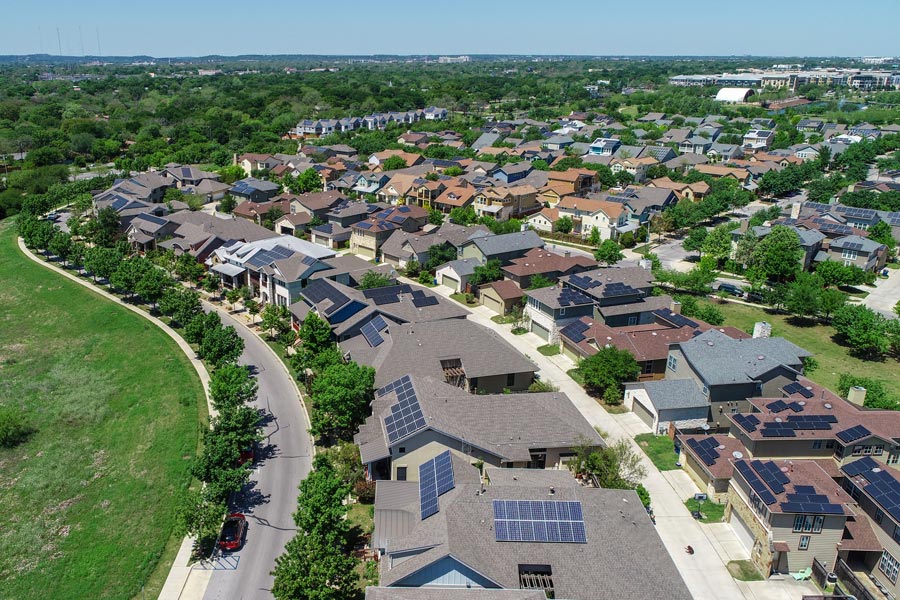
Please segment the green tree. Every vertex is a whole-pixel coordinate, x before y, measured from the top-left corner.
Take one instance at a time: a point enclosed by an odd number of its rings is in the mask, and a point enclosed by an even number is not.
[[[613,265],[624,259],[624,254],[622,253],[618,243],[610,239],[606,239],[594,250],[594,256],[597,261],[609,266]]]
[[[600,232],[596,226],[592,227],[592,228],[587,240],[589,245],[596,246],[600,245],[601,239]]]
[[[555,225],[557,231],[561,233],[566,234],[570,233],[573,229],[574,225],[572,218],[568,215],[564,215],[558,219]]]
[[[428,214],[428,221],[430,224],[440,226],[443,222],[443,213],[440,211],[435,209],[431,209]]]
[[[640,372],[640,368],[634,357],[630,352],[611,346],[604,346],[599,349],[597,353],[582,360],[577,368],[582,375],[585,386],[594,393],[600,395],[604,394],[608,388],[614,388],[617,392],[622,389],[622,385],[626,382],[634,380]]]
[[[136,291],[138,283],[149,270],[154,268],[146,259],[139,257],[131,257],[120,262],[117,268],[112,274],[110,278],[110,284],[115,288],[121,291],[127,292],[129,296],[133,295]]]
[[[200,357],[217,367],[230,363],[235,363],[244,350],[244,342],[233,327],[229,326],[225,327],[221,326],[205,330],[199,346],[198,353]]]
[[[455,247],[449,243],[445,243],[433,246],[429,250],[429,254],[428,259],[424,266],[425,270],[429,271],[433,273],[437,268],[444,264],[457,258],[457,252]]]
[[[795,281],[789,285],[785,306],[791,313],[797,316],[811,318],[816,316],[822,311],[822,298],[823,284],[821,278],[813,274],[805,273],[799,273]]]
[[[721,264],[730,257],[732,246],[732,232],[737,224],[727,223],[714,228],[704,240],[702,244],[702,251],[704,255],[714,259],[717,265]]]
[[[469,282],[473,287],[479,285],[501,280],[503,277],[500,260],[493,259],[482,265],[474,267],[473,274],[469,277]]]
[[[226,506],[221,500],[210,498],[208,492],[201,490],[186,490],[180,497],[176,505],[174,516],[176,535],[191,536],[197,539],[199,547],[205,550],[210,548],[217,537],[221,527],[226,510]]]
[[[869,238],[877,242],[886,245],[889,251],[892,250],[896,247],[897,241],[893,238],[891,225],[884,221],[880,221],[869,229]]]
[[[771,232],[756,244],[751,259],[751,266],[771,280],[780,281],[786,281],[798,273],[801,268],[800,261],[804,252],[801,246],[799,235],[794,230],[786,226],[778,225],[772,228]]]
[[[473,207],[471,206],[467,206],[465,207],[455,207],[451,209],[449,218],[452,223],[466,226],[472,224],[477,220],[477,216]]]
[[[683,248],[687,251],[696,251],[700,252],[702,250],[704,242],[707,238],[709,233],[705,227],[696,227],[691,229],[682,244]]]
[[[832,315],[844,306],[847,302],[847,295],[839,290],[832,288],[821,290],[820,297],[820,311],[822,316],[826,319],[830,319]]]
[[[231,214],[236,207],[237,206],[237,202],[235,198],[229,194],[227,194],[220,200],[218,208],[219,212]]]
[[[146,302],[151,304],[155,307],[165,292],[173,283],[170,277],[160,269],[150,266],[143,273],[135,285],[134,292]]]
[[[111,207],[106,207],[98,211],[95,218],[90,221],[87,229],[89,233],[88,236],[95,245],[106,247],[111,247],[115,242],[119,229],[120,224],[119,217],[115,210]]]
[[[273,339],[290,327],[289,320],[290,314],[287,307],[270,303],[265,306],[262,312],[261,329],[268,332],[270,339]]]
[[[312,167],[303,171],[294,179],[291,185],[290,190],[295,193],[307,193],[322,190],[322,182],[320,174]]]
[[[24,442],[36,431],[25,416],[24,411],[17,406],[9,405],[4,406],[0,406],[0,448],[12,448]]]
[[[390,156],[381,163],[382,171],[389,171],[401,169],[405,168],[408,166],[406,162],[402,157],[398,156]]]
[[[365,419],[373,389],[375,372],[371,367],[361,366],[354,362],[343,364],[336,364],[328,367],[315,378],[312,385],[313,409],[310,432],[317,437],[348,439]]]
[[[305,318],[299,330],[298,335],[301,342],[301,346],[296,356],[301,368],[311,368],[311,363],[316,356],[325,350],[333,346],[331,328],[328,322],[319,317],[315,312],[310,311]]]
[[[554,285],[554,281],[550,279],[539,273],[531,276],[530,283],[528,289],[533,290],[549,287]]]
[[[832,324],[837,332],[853,351],[864,356],[876,356],[886,352],[890,343],[886,335],[885,317],[862,305],[847,304],[835,312],[832,320]]]
[[[202,266],[198,263],[196,258],[187,253],[183,253],[177,257],[175,267],[175,272],[178,278],[183,281],[195,283],[202,277],[204,270]]]
[[[64,262],[68,263],[72,250],[72,240],[70,235],[60,231],[56,231],[50,241],[47,248],[50,253],[56,256]]]
[[[95,246],[88,248],[85,252],[85,268],[89,272],[96,278],[104,279],[108,280],[117,269],[123,258],[120,252],[113,248]]]
[[[254,298],[252,298],[244,301],[244,306],[247,311],[251,316],[251,323],[255,323],[256,315],[260,314],[261,306],[259,301]]]
[[[202,312],[201,302],[197,293],[180,287],[171,286],[166,288],[159,300],[159,310],[164,314],[168,315],[172,318],[173,324],[184,327],[196,316]]]
[[[225,364],[213,371],[210,376],[209,395],[214,407],[218,411],[226,410],[251,403],[255,400],[257,391],[257,382],[251,375],[248,367],[234,364]]]
[[[362,290],[385,287],[393,285],[394,281],[391,277],[385,274],[369,270],[360,279],[358,288]]]

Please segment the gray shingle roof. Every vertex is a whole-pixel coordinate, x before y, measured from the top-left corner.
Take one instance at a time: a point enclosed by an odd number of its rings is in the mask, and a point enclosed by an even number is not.
[[[708,399],[703,396],[693,379],[664,379],[655,381],[648,381],[640,384],[646,391],[651,402],[657,411],[678,409],[695,408],[707,409],[709,405]]]
[[[692,340],[678,344],[683,354],[694,369],[708,385],[722,385],[755,382],[762,375],[782,365],[797,366],[801,364],[802,358],[812,354],[781,337],[741,339],[736,340],[712,328]]]
[[[480,237],[470,241],[480,249],[482,253],[488,257],[499,255],[511,252],[526,250],[545,246],[543,241],[532,229],[520,232],[515,232],[507,234]]]
[[[546,600],[546,595],[542,590],[512,589],[508,590],[479,588],[406,588],[366,587],[365,600]]]

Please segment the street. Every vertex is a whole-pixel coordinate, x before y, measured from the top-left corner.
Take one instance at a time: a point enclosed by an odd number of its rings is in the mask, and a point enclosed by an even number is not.
[[[258,379],[258,405],[264,412],[264,439],[257,451],[257,460],[248,485],[241,497],[231,507],[232,511],[245,513],[248,521],[248,529],[244,547],[218,561],[207,588],[204,598],[212,600],[230,600],[270,598],[273,578],[270,574],[275,564],[275,558],[283,552],[286,543],[293,537],[295,528],[292,515],[296,508],[299,484],[311,470],[312,442],[308,433],[309,421],[291,377],[266,343],[236,318],[216,307],[224,325],[232,325],[245,342],[245,350],[239,362],[252,367]]]

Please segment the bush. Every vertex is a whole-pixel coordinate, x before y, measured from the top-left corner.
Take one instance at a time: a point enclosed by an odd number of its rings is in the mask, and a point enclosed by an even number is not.
[[[26,420],[21,409],[10,407],[0,407],[0,447],[5,448],[12,448],[26,441],[36,430]]]
[[[433,277],[431,273],[423,270],[419,275],[418,280],[421,284],[429,285],[433,283]]]
[[[375,495],[376,485],[374,481],[357,481],[353,487],[353,492],[359,501],[360,503],[371,504],[375,501]]]
[[[651,498],[648,491],[642,484],[638,484],[635,489],[636,492],[645,508],[650,506],[651,502]]]

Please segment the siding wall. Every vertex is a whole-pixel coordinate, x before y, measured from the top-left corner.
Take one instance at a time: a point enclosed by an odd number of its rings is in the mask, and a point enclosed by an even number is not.
[[[497,584],[468,567],[450,557],[444,557],[428,565],[422,569],[395,583],[395,587],[430,587],[434,586],[468,588],[500,588]]]

